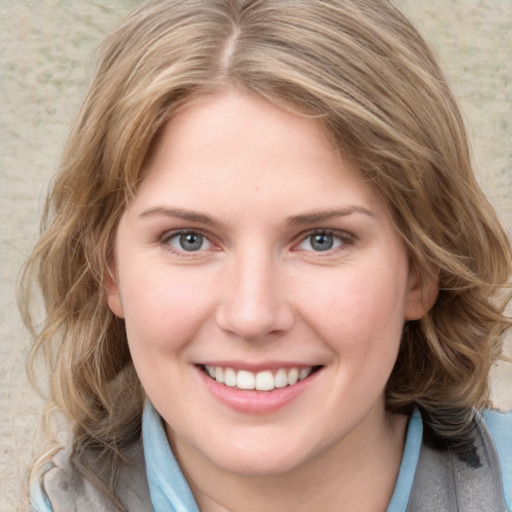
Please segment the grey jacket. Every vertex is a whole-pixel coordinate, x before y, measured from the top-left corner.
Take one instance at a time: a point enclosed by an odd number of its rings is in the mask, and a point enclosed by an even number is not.
[[[432,446],[425,431],[408,506],[406,512],[507,512],[503,492],[500,464],[494,443],[481,415],[477,413],[475,420],[475,436],[473,457],[471,461],[464,461],[449,450],[440,450]],[[43,483],[44,490],[50,498],[54,512],[106,512],[112,509],[105,497],[73,468],[67,450],[62,450],[53,458],[53,467],[45,473]],[[117,493],[130,512],[153,512],[146,474],[142,442],[133,446],[127,455],[132,461],[132,465],[122,465],[116,488]]]

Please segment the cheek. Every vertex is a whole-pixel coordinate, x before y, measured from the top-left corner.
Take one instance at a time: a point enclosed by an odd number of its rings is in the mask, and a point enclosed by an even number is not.
[[[200,330],[204,328],[209,316],[209,303],[204,300],[210,295],[189,272],[174,272],[165,265],[145,265],[146,272],[138,274],[126,272],[121,288],[128,344],[134,365],[140,380],[146,392],[154,403],[167,403],[171,401],[179,410],[180,396],[169,392],[170,389],[178,389],[187,378],[185,360],[189,343],[197,337]]]
[[[210,305],[206,300],[210,295],[204,281],[201,276],[193,272],[176,272],[164,265],[145,265],[147,271],[137,274],[126,272],[125,275],[129,276],[122,284],[121,288],[128,341],[133,352],[141,348],[145,351],[166,351],[175,350],[192,338],[197,330],[201,328]]]
[[[332,275],[327,275],[320,281],[317,277],[304,284],[301,302],[303,306],[303,315],[314,329],[337,352],[350,353],[359,360],[370,357],[377,352],[381,355],[388,352],[395,356],[400,341],[404,320],[405,280],[404,273],[377,265],[355,269],[345,268]]]

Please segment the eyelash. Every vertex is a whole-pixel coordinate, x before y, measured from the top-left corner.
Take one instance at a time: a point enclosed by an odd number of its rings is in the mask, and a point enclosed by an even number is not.
[[[309,240],[314,236],[328,236],[338,239],[339,243],[334,247],[330,247],[325,250],[307,250],[307,252],[315,253],[319,255],[332,255],[333,252],[340,250],[354,244],[355,240],[354,236],[346,232],[337,230],[325,229],[315,229],[301,234],[297,237],[298,241],[293,244],[292,250],[299,250],[298,247]],[[214,248],[219,246],[211,241],[211,235],[207,234],[200,230],[194,229],[182,229],[164,233],[160,238],[160,243],[169,251],[178,256],[184,258],[195,257],[206,250],[200,248],[197,250],[188,251],[184,249],[177,249],[170,244],[171,240],[186,235],[196,235],[202,238],[203,244],[205,241],[211,246],[208,248]]]

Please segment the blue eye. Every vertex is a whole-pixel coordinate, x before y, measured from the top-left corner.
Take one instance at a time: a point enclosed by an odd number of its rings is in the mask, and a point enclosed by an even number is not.
[[[211,248],[211,244],[205,236],[200,233],[192,231],[185,232],[180,232],[170,236],[166,241],[175,250],[187,252],[195,252]]]
[[[300,243],[298,247],[303,250],[318,252],[325,252],[339,247],[347,243],[346,237],[329,231],[323,231],[319,232],[315,232],[310,234]]]
[[[323,234],[314,234],[309,237],[311,247],[316,251],[325,251],[331,249],[334,245],[334,238],[332,234],[327,234],[321,233]]]

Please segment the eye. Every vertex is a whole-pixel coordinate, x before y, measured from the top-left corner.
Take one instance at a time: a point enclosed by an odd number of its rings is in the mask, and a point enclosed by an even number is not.
[[[202,234],[196,231],[183,231],[172,233],[164,238],[164,242],[170,246],[174,250],[178,252],[196,252],[210,249],[212,246],[211,242]]]
[[[344,234],[331,231],[317,231],[312,233],[311,233],[298,244],[297,248],[301,250],[319,252],[325,252],[350,243],[350,237]]]

